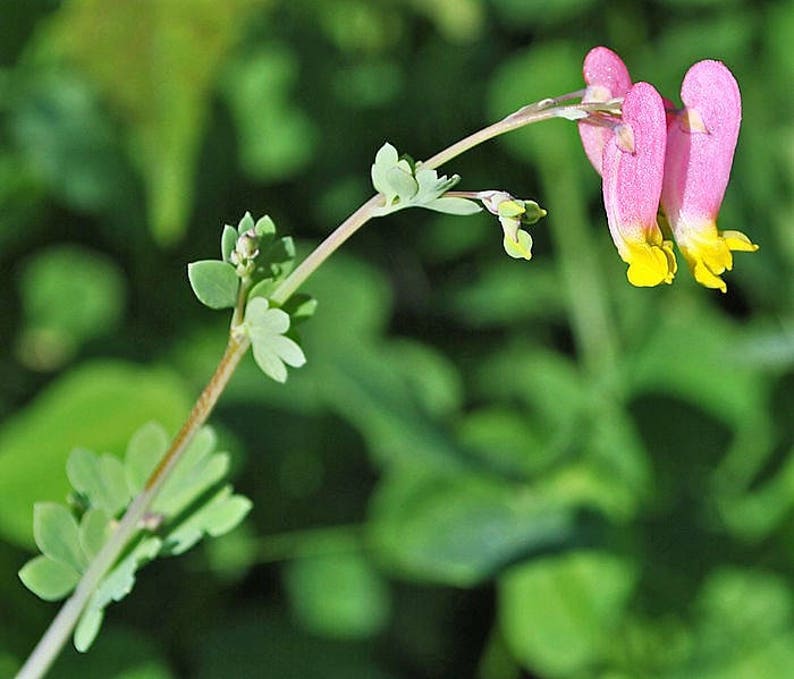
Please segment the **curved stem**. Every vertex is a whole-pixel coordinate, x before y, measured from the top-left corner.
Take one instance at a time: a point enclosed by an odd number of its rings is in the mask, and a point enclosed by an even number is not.
[[[537,122],[554,118],[574,119],[584,114],[602,112],[612,113],[615,109],[615,103],[581,103],[566,105],[561,103],[581,96],[584,91],[578,91],[525,106],[496,123],[488,126],[462,139],[424,161],[423,166],[431,169],[435,169],[484,142],[506,133]],[[271,296],[271,300],[277,304],[283,304],[327,258],[360,228],[374,216],[374,210],[382,205],[382,196],[375,195],[362,205],[352,214],[313,251],[282,283]]]
[[[605,109],[605,103],[589,104],[580,103],[563,106],[559,103],[580,96],[583,92],[574,92],[560,97],[547,99],[523,107],[503,119],[480,130],[468,136],[424,161],[423,166],[435,169],[479,144],[506,133],[537,122],[554,118],[572,118],[578,114],[601,111]]]
[[[188,418],[141,492],[129,506],[112,536],[92,561],[72,595],[62,607],[17,675],[17,679],[38,679],[46,673],[67,641],[79,618],[102,579],[112,567],[126,546],[139,529],[140,522],[160,489],[199,429],[205,423],[251,342],[237,330],[244,311],[246,286],[242,285],[233,316],[230,337],[226,350],[213,375],[196,402]],[[575,92],[552,99],[547,99],[524,107],[500,121],[468,136],[423,162],[426,167],[434,169],[483,142],[505,133],[533,123],[557,117],[574,119],[590,112],[612,112],[614,104],[581,104],[562,105],[566,101],[581,96],[582,92]],[[382,205],[382,196],[376,195],[363,204],[341,224],[284,280],[271,296],[273,303],[283,304],[323,262],[360,228],[374,216],[376,208]]]
[[[341,224],[313,251],[301,263],[280,285],[271,296],[271,300],[278,305],[283,304],[322,263],[362,226],[373,217],[373,210],[382,205],[382,196],[378,194],[363,204]]]
[[[138,532],[140,522],[157,493],[197,432],[206,421],[249,345],[247,340],[240,341],[231,338],[215,372],[197,400],[186,421],[157,467],[150,476],[143,490],[130,505],[110,538],[93,560],[81,579],[72,595],[62,607],[18,674],[16,679],[37,679],[45,674],[68,639],[86,605],[103,578],[116,561],[130,540]]]

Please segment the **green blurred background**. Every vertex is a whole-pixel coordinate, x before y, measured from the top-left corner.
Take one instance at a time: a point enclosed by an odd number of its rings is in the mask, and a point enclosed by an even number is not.
[[[794,677],[794,50],[794,4],[785,1],[675,0],[597,2],[593,0],[2,0],[0,21],[0,382],[0,677],[14,673],[57,609],[26,592],[15,573],[32,553],[32,502],[66,497],[65,459],[74,445],[121,454],[132,431],[153,418],[175,431],[222,353],[228,319],[197,304],[186,281],[186,262],[215,256],[222,223],[268,213],[307,250],[369,195],[368,165],[384,140],[420,159],[527,102],[581,88],[581,60],[589,47],[606,43],[623,56],[636,80],[648,80],[673,99],[686,68],[701,57],[724,60],[743,90],[744,122],[720,225],[745,231],[762,250],[737,257],[727,296],[697,287],[683,269],[672,287],[632,289],[607,232],[598,183],[570,122],[552,121],[478,148],[444,169],[462,174],[464,190],[499,188],[540,202],[551,214],[534,228],[535,256],[530,264],[505,257],[496,221],[408,211],[370,225],[305,286],[320,300],[317,315],[302,331],[309,363],[283,387],[267,381],[248,358],[240,368],[212,420],[234,460],[234,485],[256,502],[247,522],[228,536],[142,570],[134,595],[109,611],[106,627],[87,657],[67,648],[52,677],[179,677],[576,679]]]

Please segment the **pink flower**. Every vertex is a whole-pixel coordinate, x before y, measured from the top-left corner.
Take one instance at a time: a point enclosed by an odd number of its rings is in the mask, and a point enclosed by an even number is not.
[[[758,249],[744,233],[737,231],[718,231],[716,221],[729,178],[741,120],[741,102],[739,88],[731,72],[721,62],[709,60],[696,63],[688,71],[681,86],[681,96],[684,106],[669,127],[663,189],[661,199],[664,212],[676,241],[696,280],[707,287],[727,291],[727,286],[719,275],[732,269],[733,261],[731,251],[754,251]]]
[[[657,215],[663,179],[667,130],[664,104],[659,94],[650,84],[641,82],[634,85],[625,95],[622,108],[622,121],[607,138],[602,157],[603,197],[611,235],[621,257],[629,266],[627,276],[630,283],[637,286],[653,286],[663,283],[671,283],[677,268],[672,242],[664,239],[657,221]]]
[[[606,47],[601,46],[591,49],[585,58],[583,66],[583,76],[587,86],[585,94],[582,99],[582,103],[605,102],[621,98],[628,92],[632,84],[628,70],[621,58],[614,52]],[[592,165],[600,175],[603,149],[612,135],[612,129],[608,126],[597,125],[592,118],[589,122],[582,122],[578,125],[583,147]]]

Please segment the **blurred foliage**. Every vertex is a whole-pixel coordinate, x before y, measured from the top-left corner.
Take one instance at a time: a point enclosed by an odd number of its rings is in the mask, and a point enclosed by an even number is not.
[[[592,45],[607,44],[624,56],[634,78],[650,81],[674,101],[687,65],[700,58],[721,58],[735,72],[743,93],[744,122],[720,226],[743,229],[762,247],[758,255],[737,258],[726,297],[698,288],[682,270],[671,288],[631,289],[606,229],[599,188],[570,122],[546,122],[477,149],[441,170],[461,175],[462,190],[501,189],[537,199],[550,213],[533,231],[533,261],[506,259],[495,219],[401,212],[369,226],[309,282],[318,311],[300,330],[309,363],[281,386],[265,379],[249,357],[242,363],[212,419],[238,488],[255,502],[246,524],[204,549],[151,566],[139,576],[134,595],[109,611],[104,631],[87,657],[66,649],[53,677],[307,677],[571,679],[794,677],[794,180],[794,4],[786,0],[612,3],[508,0],[233,0],[63,0],[0,3],[0,269],[5,351],[0,362],[0,677],[18,667],[55,611],[26,592],[15,574],[33,554],[33,502],[63,502],[69,490],[65,462],[75,446],[121,457],[132,433],[152,418],[174,432],[222,353],[227,324],[193,300],[185,272],[186,262],[215,257],[222,226],[245,213],[270,214],[303,254],[369,195],[369,164],[385,140],[421,159],[524,103],[581,88],[581,58]]]

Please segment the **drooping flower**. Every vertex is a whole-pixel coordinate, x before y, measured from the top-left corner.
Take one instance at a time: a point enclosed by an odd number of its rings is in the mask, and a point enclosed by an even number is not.
[[[532,256],[531,250],[533,243],[532,237],[523,227],[531,225],[536,223],[547,214],[546,210],[540,207],[536,201],[519,199],[504,191],[489,190],[479,192],[476,196],[486,208],[490,212],[498,217],[504,233],[503,246],[507,254],[516,259],[530,260]]]
[[[583,74],[587,88],[582,99],[583,103],[601,103],[624,97],[631,87],[632,83],[628,70],[621,58],[613,51],[600,45],[590,50],[584,59]],[[578,126],[583,147],[588,158],[597,172],[601,173],[603,149],[612,135],[612,129],[606,126],[601,126],[592,120],[580,122]]]
[[[696,63],[688,71],[681,86],[681,97],[684,107],[669,127],[663,188],[661,200],[664,213],[678,245],[697,281],[705,286],[726,292],[727,286],[720,276],[733,265],[732,251],[752,252],[758,249],[743,232],[735,231],[718,231],[716,221],[729,178],[741,120],[741,98],[736,80],[725,65],[718,61],[708,60]]]
[[[622,122],[617,124],[605,145],[602,160],[603,198],[611,235],[621,257],[628,265],[627,278],[635,286],[649,287],[664,283],[671,283],[677,268],[672,242],[664,239],[656,219],[662,188],[667,133],[664,102],[656,90],[648,83],[641,82],[634,85],[625,95],[622,108]]]

